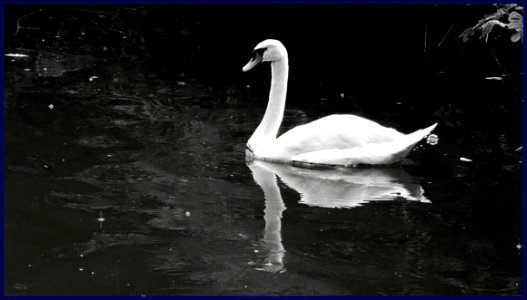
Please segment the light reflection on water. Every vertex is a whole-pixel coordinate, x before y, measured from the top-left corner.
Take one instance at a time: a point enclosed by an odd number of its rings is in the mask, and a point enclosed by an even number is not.
[[[352,208],[371,201],[393,200],[399,198],[429,203],[431,202],[425,197],[423,188],[412,180],[411,176],[400,167],[385,167],[341,169],[328,169],[322,170],[302,168],[292,166],[275,164],[255,160],[249,167],[255,175],[256,170],[260,170],[257,174],[266,174],[267,178],[273,174],[278,175],[283,182],[291,188],[299,192],[301,197],[300,202],[307,205],[330,208]]]
[[[265,197],[265,208],[264,212],[265,226],[264,235],[262,241],[267,249],[268,256],[264,266],[256,269],[274,273],[286,271],[282,260],[286,251],[283,245],[281,232],[283,212],[286,209],[277,182],[277,176],[288,186],[298,192],[301,198],[300,202],[307,205],[328,208],[352,208],[371,201],[379,201],[401,199],[430,203],[423,194],[423,190],[421,186],[410,181],[410,177],[401,167],[383,168],[343,169],[333,170],[329,169],[323,170],[305,169],[292,166],[257,161],[248,163],[255,181],[262,189]]]

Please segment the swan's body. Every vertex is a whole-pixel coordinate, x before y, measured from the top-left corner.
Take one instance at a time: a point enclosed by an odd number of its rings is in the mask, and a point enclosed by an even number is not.
[[[251,61],[243,67],[243,71],[248,71],[261,61],[270,61],[272,73],[271,87],[268,105],[262,121],[248,141],[248,154],[255,159],[286,163],[317,164],[327,164],[345,166],[362,164],[375,165],[386,165],[399,162],[404,158],[417,142],[428,135],[435,128],[436,124],[424,129],[418,130],[410,134],[403,134],[394,129],[384,127],[373,121],[353,115],[331,115],[301,126],[294,128],[277,138],[277,134],[282,121],[285,106],[288,75],[288,58],[287,51],[280,41],[274,40],[265,40],[255,47]]]

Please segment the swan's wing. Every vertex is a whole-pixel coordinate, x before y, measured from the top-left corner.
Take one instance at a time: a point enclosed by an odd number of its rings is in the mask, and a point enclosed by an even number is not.
[[[316,164],[339,165],[349,166],[361,164],[376,165],[387,165],[395,163],[399,161],[404,157],[403,152],[407,147],[407,145],[397,142],[391,142],[389,143],[381,143],[368,145],[361,147],[356,147],[344,149],[326,149],[302,153],[301,153],[290,158],[293,162],[299,163],[299,165],[306,164]]]
[[[304,125],[299,126],[294,128],[280,136],[273,144],[282,155],[292,156],[304,153],[329,149],[347,149],[361,147],[374,144],[394,142],[403,138],[405,135],[392,128],[384,127],[373,121],[353,115],[331,115]]]
[[[395,140],[390,142],[371,143],[359,147],[324,149],[301,153],[293,156],[289,159],[300,163],[315,164],[344,165],[355,165],[359,164],[382,165],[386,165],[396,163],[402,160],[414,146],[418,142],[427,135],[435,128],[437,123],[427,128],[419,130],[407,135],[403,135]]]

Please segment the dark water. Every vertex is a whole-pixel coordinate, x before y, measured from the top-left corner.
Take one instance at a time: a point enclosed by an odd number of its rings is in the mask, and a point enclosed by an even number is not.
[[[46,78],[25,70],[25,59],[8,62],[5,105],[5,162],[6,250],[5,281],[6,294],[14,295],[517,295],[521,293],[521,173],[517,148],[499,130],[484,132],[469,127],[453,128],[444,122],[438,127],[439,145],[421,144],[401,167],[337,170],[310,170],[244,161],[245,143],[262,116],[265,103],[235,100],[244,93],[222,92],[212,84],[195,81],[166,82],[153,75],[130,72],[109,78],[91,78],[90,72],[74,71],[68,77]],[[292,108],[286,112],[285,128],[317,118],[317,114]],[[428,124],[408,121],[405,106],[393,104],[391,118],[410,128]],[[115,71],[132,68],[115,63],[111,68]]]
[[[5,56],[4,131],[5,151],[5,295],[14,295],[410,295],[521,295],[524,291],[522,271],[522,147],[522,46],[493,35],[488,42],[461,43],[459,33],[496,7],[462,5],[332,6],[259,6],[13,6],[6,6],[6,53],[24,54],[28,57]],[[349,169],[307,169],[245,161],[245,144],[263,115],[270,81],[268,65],[242,75],[240,70],[257,41],[270,37],[282,39],[290,51],[291,77],[283,130],[332,113],[354,113],[407,132],[437,123],[438,145],[420,143],[400,167]]]

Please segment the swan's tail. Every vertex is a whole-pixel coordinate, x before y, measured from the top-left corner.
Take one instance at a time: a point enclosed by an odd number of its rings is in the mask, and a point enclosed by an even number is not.
[[[437,123],[434,124],[426,128],[418,130],[405,136],[405,140],[406,140],[405,144],[407,145],[403,151],[402,151],[400,156],[405,157],[412,148],[422,139],[426,137],[436,128],[437,124]]]
[[[437,125],[437,123],[434,124],[426,128],[418,130],[414,132],[407,135],[405,136],[410,140],[415,140],[415,142],[418,142],[419,141],[430,134],[436,127]]]

